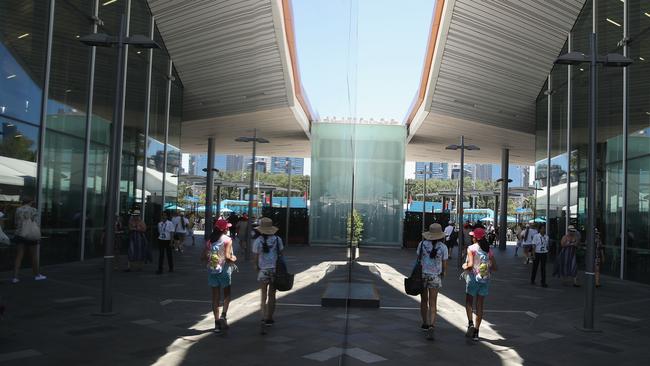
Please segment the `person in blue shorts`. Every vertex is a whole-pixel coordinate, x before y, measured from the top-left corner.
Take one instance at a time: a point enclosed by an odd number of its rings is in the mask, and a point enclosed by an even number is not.
[[[485,230],[480,227],[469,233],[474,243],[474,244],[468,247],[466,261],[461,267],[465,270],[464,275],[466,282],[466,310],[468,321],[467,337],[472,337],[474,341],[479,341],[479,328],[483,317],[484,299],[489,293],[490,274],[497,270],[497,265],[487,240]],[[476,322],[472,320],[474,299],[476,297]]]
[[[214,333],[220,333],[228,329],[227,318],[227,313],[231,297],[231,275],[234,267],[236,268],[234,264],[237,259],[233,252],[231,238],[225,234],[231,225],[225,219],[220,219],[215,222],[214,228],[204,250],[203,258],[207,262],[208,276],[208,283],[212,290],[212,308],[215,321]],[[223,311],[219,317],[220,294],[222,288],[223,290],[224,300]]]

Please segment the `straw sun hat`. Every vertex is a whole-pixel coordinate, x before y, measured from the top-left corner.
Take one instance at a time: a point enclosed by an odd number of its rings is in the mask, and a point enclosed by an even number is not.
[[[259,225],[255,229],[262,234],[269,235],[273,235],[279,230],[277,227],[273,226],[273,222],[270,218],[262,217],[259,221]]]
[[[427,240],[438,240],[442,239],[446,236],[442,230],[442,229],[441,225],[437,223],[434,223],[429,226],[429,230],[422,233],[423,238]]]

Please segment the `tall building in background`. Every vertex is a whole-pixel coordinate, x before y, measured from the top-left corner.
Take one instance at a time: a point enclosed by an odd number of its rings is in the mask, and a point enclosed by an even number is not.
[[[271,157],[270,173],[286,173],[285,166],[286,159],[291,159],[292,169],[292,174],[304,175],[304,158],[277,157]]]
[[[223,169],[228,172],[233,172],[240,171],[245,168],[244,167],[244,157],[240,155],[227,155],[226,157],[225,155],[225,160]],[[250,161],[250,158],[248,158],[248,161]]]
[[[455,163],[451,165],[450,171],[451,171],[450,175],[453,180],[459,179],[460,171],[460,165],[459,163]],[[464,169],[464,176],[467,178],[473,179],[474,175],[474,166],[471,164],[465,164]]]
[[[428,179],[450,179],[449,165],[448,163],[436,162],[416,162],[416,172],[421,171],[430,171],[431,173],[426,174]],[[416,174],[415,177],[416,180],[420,180],[424,179],[424,174]]]
[[[529,166],[510,165],[508,172],[508,178],[513,181],[508,185],[511,187],[529,187],[530,171]],[[499,165],[494,165],[492,173],[492,179],[496,180],[501,178],[501,169]]]
[[[476,180],[480,180],[487,181],[492,180],[492,173],[494,165],[495,164],[477,164],[473,165],[473,178]]]

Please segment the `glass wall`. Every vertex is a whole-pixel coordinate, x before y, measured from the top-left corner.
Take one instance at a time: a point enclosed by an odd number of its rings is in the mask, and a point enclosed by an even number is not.
[[[624,52],[624,13],[626,2],[628,7],[629,55],[635,62],[628,68],[628,98],[624,99],[624,72],[622,68],[612,67],[598,67],[596,193],[596,224],[605,248],[605,263],[600,270],[604,273],[619,276],[623,263],[625,278],[649,283],[650,254],[650,208],[647,200],[650,195],[650,144],[646,135],[650,132],[650,104],[648,94],[650,67],[646,61],[646,57],[650,58],[650,4],[639,0],[598,0],[597,16],[598,50],[600,55]],[[571,77],[571,130],[567,129],[567,124],[565,120],[567,104],[557,93],[568,95],[566,89],[558,90],[559,84],[554,82],[553,89],[551,123],[553,140],[551,144],[551,180],[553,186],[553,174],[555,162],[565,162],[569,172],[567,176],[571,183],[571,218],[583,233],[586,229],[586,214],[590,208],[586,205],[588,157],[589,81],[589,67],[585,65],[572,66]],[[572,51],[590,53],[589,37],[592,30],[592,0],[587,2],[572,31]],[[537,163],[544,157],[539,155],[542,146],[546,144],[546,133],[537,128]],[[553,68],[553,80],[568,77],[567,66]],[[545,107],[538,102],[537,125],[541,125],[546,117]],[[621,254],[622,235],[625,231],[626,250]],[[568,131],[571,141],[570,147],[562,144]],[[558,236],[562,234],[561,225],[549,225],[558,229]],[[627,122],[628,132],[626,137],[623,130]],[[629,114],[626,122],[624,115],[625,107]],[[623,228],[623,214],[628,224]],[[551,210],[555,201],[551,193]],[[538,209],[546,205],[538,201]],[[573,197],[577,198],[574,211]]]
[[[0,4],[0,158],[0,209],[7,219],[0,221],[4,231],[12,238],[14,229],[13,213],[23,196],[38,197],[42,220],[41,260],[44,264],[71,261],[102,255],[108,161],[111,143],[110,138],[115,100],[117,53],[115,48],[89,47],[79,41],[79,37],[93,32],[93,24],[89,20],[95,13],[102,22],[97,24],[98,32],[117,35],[122,18],[128,23],[131,34],[151,35],[152,17],[146,0],[120,0],[98,4],[95,0],[57,0],[53,15],[55,21],[49,25],[50,1],[2,0]],[[167,97],[167,69],[170,61],[161,36],[156,33],[156,40],[163,49],[154,51],[153,63],[155,75],[151,106],[147,105],[149,51],[130,47],[127,52],[127,69],[120,197],[120,213],[125,215],[138,205],[141,192],[157,192],[160,198],[165,167],[169,175],[178,174],[180,159],[180,128],[183,88],[179,76],[175,73],[171,103]],[[168,125],[164,114],[169,105],[172,112],[169,151],[173,151],[166,167],[160,162],[156,167],[160,173],[147,180],[147,190],[142,183],[146,146],[146,110],[151,109],[156,151],[163,151]],[[0,270],[11,268],[15,246],[0,248]],[[48,31],[52,28],[51,63],[45,64],[48,47]],[[176,197],[176,184],[167,187],[168,197]],[[49,86],[45,91],[45,69],[50,69]],[[41,113],[42,99],[46,98],[45,113]],[[44,148],[39,162],[39,146]],[[37,180],[41,182],[40,195]]]

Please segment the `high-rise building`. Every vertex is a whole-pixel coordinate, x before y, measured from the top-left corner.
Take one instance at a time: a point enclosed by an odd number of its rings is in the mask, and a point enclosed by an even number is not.
[[[449,163],[435,162],[416,162],[416,172],[427,171],[431,173],[427,173],[427,179],[450,179],[449,167]],[[415,179],[420,180],[424,179],[424,174],[415,174]]]
[[[492,180],[492,173],[494,165],[492,164],[474,164],[473,167],[473,178],[476,180],[480,180],[487,181]]]
[[[292,174],[304,175],[304,158],[277,157],[271,157],[270,173],[286,173],[285,163],[287,159],[291,159],[292,170]]]

